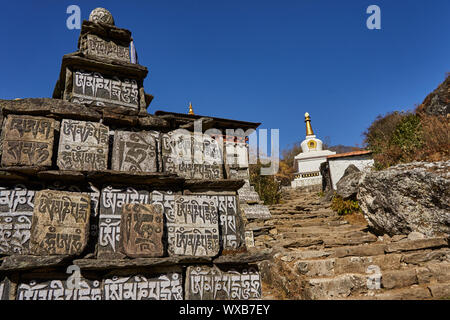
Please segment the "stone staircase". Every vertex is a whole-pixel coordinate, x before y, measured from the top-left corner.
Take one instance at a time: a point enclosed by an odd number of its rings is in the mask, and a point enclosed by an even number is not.
[[[378,237],[370,232],[362,216],[340,216],[330,209],[330,203],[322,202],[317,192],[310,192],[290,189],[283,192],[282,204],[270,206],[272,219],[263,221],[254,220],[246,227],[254,231],[256,246],[261,248],[268,247],[273,249],[273,259],[259,264],[263,280],[264,299],[450,299],[450,254],[449,239],[440,237],[430,238],[422,238],[417,234]]]

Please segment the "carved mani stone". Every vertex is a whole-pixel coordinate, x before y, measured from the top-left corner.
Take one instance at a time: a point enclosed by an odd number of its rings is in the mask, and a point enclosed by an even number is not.
[[[114,20],[112,15],[107,9],[99,7],[95,9],[90,13],[89,17],[89,21],[95,22],[99,22],[111,25],[114,25]]]
[[[175,220],[173,224],[168,225],[168,241],[169,245],[168,250],[170,255],[214,256],[219,253],[220,246],[219,241],[219,229],[217,208],[212,200],[205,197],[197,196],[175,195],[174,208]]]
[[[31,230],[34,202],[35,191],[29,190],[23,185],[17,185],[11,188],[0,187],[0,254],[27,254],[29,248],[30,230]]]
[[[178,129],[168,133],[161,134],[161,143],[163,170],[169,173],[175,173],[187,179],[223,179],[223,153],[219,144],[212,138],[208,135],[200,135],[199,137],[185,130]]]
[[[54,130],[58,122],[52,119],[37,117],[13,115],[9,115],[6,119],[3,128],[4,139],[3,143],[2,162],[2,166],[52,166],[52,161],[54,134]]]
[[[263,219],[263,220],[271,218],[271,214],[269,209],[266,205],[256,204],[251,205],[245,204],[241,204],[241,209],[247,219]]]
[[[181,273],[169,273],[157,276],[145,277],[140,275],[124,277],[115,276],[104,280],[103,299],[106,300],[183,300],[182,277]]]
[[[149,204],[125,204],[122,209],[120,239],[121,237],[121,246],[123,251],[127,256],[136,258],[139,257],[162,257],[164,252],[162,243],[163,227],[163,214],[159,207]]]
[[[187,268],[185,290],[187,300],[252,300],[261,298],[261,282],[260,275],[256,267],[251,266],[247,267],[243,267],[236,269],[221,270],[216,266],[212,267],[204,266],[191,266]]]
[[[95,35],[91,34],[81,35],[80,42],[80,49],[86,56],[90,56],[104,58],[108,58],[130,63],[130,54],[128,46],[118,44],[111,40],[103,39]]]
[[[117,107],[127,108],[127,110],[138,111],[139,109],[139,86],[136,79],[132,79],[108,75],[97,72],[86,71],[82,70],[75,70],[73,74],[73,88],[70,101],[79,104],[86,104],[98,106]]]
[[[120,252],[121,215],[124,204],[130,203],[133,204],[150,204],[150,195],[148,191],[144,190],[137,190],[133,188],[114,188],[109,186],[102,189],[100,201],[99,229],[98,248],[98,258],[103,259],[108,259],[123,258],[124,254]]]
[[[31,231],[30,248],[31,254],[38,255],[76,255],[81,254],[87,244],[89,233],[90,200],[90,196],[80,193],[46,190],[36,192],[35,201]]]
[[[61,170],[79,170],[83,171],[106,170],[108,161],[108,149],[109,131],[108,127],[99,123],[64,119],[61,124],[61,128],[57,164]]]
[[[18,284],[16,300],[102,300],[102,294],[101,281],[95,280],[93,281],[82,278],[75,280],[70,278],[66,280],[36,281],[34,280],[28,282]]]
[[[134,172],[157,172],[157,152],[158,154],[157,141],[159,138],[159,133],[154,131],[128,132],[124,131],[115,131],[114,136],[114,140],[112,156],[112,170]]]

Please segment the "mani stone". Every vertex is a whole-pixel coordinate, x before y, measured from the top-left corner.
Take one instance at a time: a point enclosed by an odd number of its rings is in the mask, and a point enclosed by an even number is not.
[[[34,280],[24,283],[18,284],[16,300],[102,300],[102,292],[101,281],[96,280],[92,281],[80,277],[78,281],[69,277],[67,280],[59,280],[41,281],[39,282]]]
[[[109,128],[99,123],[65,119],[62,121],[61,128],[57,164],[60,170],[76,170],[85,171],[106,170],[108,161],[109,135]]]
[[[183,300],[182,277],[181,273],[169,273],[157,276],[145,277],[140,275],[123,277],[115,276],[104,280],[103,293],[103,300]]]
[[[52,162],[54,131],[58,123],[56,120],[41,117],[37,117],[13,115],[8,115],[3,126],[3,137],[2,160],[1,162],[3,166],[51,166]]]
[[[244,225],[239,210],[236,196],[216,195],[218,196],[206,196],[213,200],[219,214],[221,241],[221,247],[225,250],[235,250],[245,246],[244,231]]]
[[[176,195],[174,202],[174,210],[175,220],[173,224],[167,225],[168,231],[168,250],[170,255],[208,256],[216,256],[219,252],[220,247],[219,236],[219,230],[218,213],[213,201],[207,198],[199,196]]]
[[[79,104],[85,104],[104,107],[120,107],[137,111],[139,110],[139,87],[136,79],[132,79],[102,74],[99,72],[80,70],[74,70],[73,75],[72,91],[70,99],[71,102]]]
[[[268,207],[266,205],[256,204],[251,205],[245,204],[241,204],[241,209],[247,219],[269,219],[272,217]]]
[[[249,230],[251,231],[245,231],[245,237],[246,247],[248,248],[255,247],[254,236],[254,235],[253,231]]]
[[[30,245],[30,252],[34,255],[80,255],[86,246],[89,235],[90,196],[85,194],[70,192],[47,190],[37,191],[35,197],[35,204],[32,221]]]
[[[201,135],[199,137],[185,130],[178,129],[174,131],[167,133],[161,135],[161,142],[163,169],[164,172],[175,173],[182,177],[189,179],[223,179],[223,156],[222,151],[217,141],[216,141],[208,135]]]
[[[129,257],[137,258],[142,257],[161,257],[164,253],[162,240],[163,230],[163,214],[159,207],[157,207],[151,204],[125,204],[122,209],[120,239],[121,237],[121,246],[124,253]]]
[[[256,267],[251,266],[247,267],[242,267],[238,269],[231,269],[221,270],[216,266],[212,267],[204,266],[188,266],[186,273],[186,280],[185,284],[186,300],[252,300],[261,298],[261,282],[260,275]]]
[[[247,180],[243,187],[241,187],[238,191],[239,201],[242,203],[257,203],[261,201],[259,195],[255,190],[253,186],[251,186],[248,180]]]
[[[110,259],[123,258],[124,254],[120,252],[120,244],[121,218],[123,206],[128,203],[135,204],[150,204],[150,195],[148,191],[144,190],[137,190],[133,188],[113,188],[111,185],[102,189],[100,201],[99,229],[98,246],[98,251],[97,255],[99,259]]]
[[[249,180],[250,178],[249,169],[247,168],[229,168],[228,171],[228,178],[231,179],[236,179]]]
[[[89,17],[89,21],[94,22],[100,22],[105,24],[114,25],[114,20],[112,14],[106,9],[100,7],[95,9],[90,13]]]
[[[99,37],[93,34],[86,34],[80,36],[80,50],[85,56],[89,57],[108,58],[130,63],[130,52],[128,46],[118,44],[111,40],[106,40]]]
[[[31,190],[27,190],[25,186],[21,185],[17,185],[11,188],[0,187],[0,255],[5,254],[27,254],[29,248],[30,232],[32,223],[32,219],[34,207],[34,201],[35,191]]]
[[[248,152],[248,148],[246,143],[236,143],[227,141],[225,144],[225,153],[226,165],[231,168],[249,168]]]
[[[0,301],[3,300],[9,300],[10,296],[9,298],[10,281],[6,278],[2,279],[4,280],[0,280]]]
[[[125,131],[115,131],[114,136],[114,141],[112,155],[112,170],[131,172],[157,172],[157,157],[158,149],[157,142],[159,135],[157,132],[153,131],[129,132]]]

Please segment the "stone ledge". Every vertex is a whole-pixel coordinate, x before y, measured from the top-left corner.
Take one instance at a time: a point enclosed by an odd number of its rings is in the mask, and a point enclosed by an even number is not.
[[[273,251],[272,249],[264,249],[262,250],[253,250],[236,254],[224,255],[218,257],[213,260],[214,264],[222,265],[229,264],[245,264],[257,262],[265,260],[269,260],[272,259],[272,255]]]
[[[388,253],[406,251],[421,250],[421,249],[441,247],[448,246],[448,239],[444,237],[440,237],[434,238],[423,239],[404,241],[393,243],[388,244],[385,249],[385,252]]]
[[[0,267],[0,271],[12,271],[27,270],[44,267],[53,267],[63,265],[68,263],[72,257],[67,255],[51,256],[43,256],[21,255],[13,255],[11,256],[6,256],[2,258],[2,262]]]
[[[117,269],[128,268],[151,267],[168,266],[188,264],[194,264],[211,263],[212,259],[211,257],[203,257],[181,256],[172,256],[174,257],[151,258],[122,259],[109,260],[91,259],[82,259],[74,260],[72,264],[79,266],[83,270],[94,270]]]

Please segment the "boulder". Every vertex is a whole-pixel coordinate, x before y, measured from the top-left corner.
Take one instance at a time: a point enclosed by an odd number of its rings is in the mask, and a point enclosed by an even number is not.
[[[403,234],[408,235],[412,232],[419,232],[427,237],[438,236],[450,236],[450,161],[432,162],[417,162],[395,166],[381,171],[375,171],[363,173],[359,182],[359,189],[357,197],[360,206],[371,228],[377,233],[382,234],[386,233],[391,236]]]
[[[345,200],[351,199],[355,199],[358,191],[358,184],[362,173],[355,165],[351,164],[346,168],[341,179],[337,182],[336,187],[336,193],[340,196]]]

